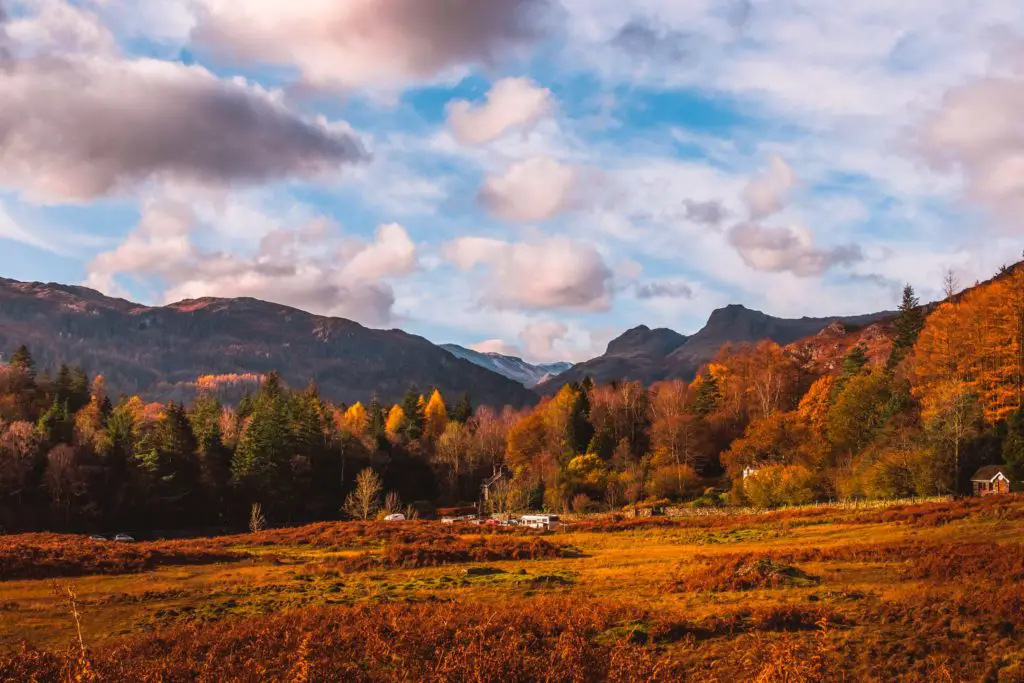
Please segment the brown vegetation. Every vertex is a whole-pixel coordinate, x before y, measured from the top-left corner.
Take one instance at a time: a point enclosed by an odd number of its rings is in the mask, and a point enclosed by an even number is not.
[[[164,566],[196,565],[237,561],[247,558],[247,553],[209,547],[204,541],[178,541],[138,544],[129,544],[90,540],[75,536],[43,533],[5,537],[0,535],[0,575],[4,580],[25,579],[38,579],[106,574],[140,573]]]
[[[397,544],[387,545],[381,553],[369,553],[328,563],[332,567],[337,566],[347,571],[361,571],[384,568],[415,568],[474,562],[482,562],[551,559],[564,557],[572,552],[567,548],[539,538],[525,539],[502,537],[482,537],[466,540],[452,537],[427,543]]]

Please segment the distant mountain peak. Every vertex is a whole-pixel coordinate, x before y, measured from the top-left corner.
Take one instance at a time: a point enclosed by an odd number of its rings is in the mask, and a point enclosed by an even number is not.
[[[645,325],[641,325],[627,331],[609,343],[607,348],[606,355],[637,355],[666,354],[685,343],[687,337],[667,328],[652,329]]]
[[[541,364],[532,364],[519,357],[506,355],[494,352],[479,352],[454,344],[445,344],[440,347],[458,358],[465,360],[517,382],[529,388],[548,380],[552,379],[571,368],[574,364],[566,362],[561,362]]]

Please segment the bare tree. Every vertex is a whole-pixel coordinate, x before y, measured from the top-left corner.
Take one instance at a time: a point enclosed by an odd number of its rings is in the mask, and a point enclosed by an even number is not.
[[[386,495],[383,507],[383,511],[388,514],[394,514],[400,512],[402,509],[402,502],[398,492],[391,491]]]
[[[267,522],[262,510],[262,506],[257,502],[252,505],[249,522],[249,528],[252,533],[258,533],[266,529]]]
[[[381,506],[380,496],[383,489],[380,477],[370,468],[366,468],[357,475],[355,490],[348,495],[343,506],[343,511],[355,518],[366,520],[375,515]]]
[[[943,289],[946,299],[952,302],[952,299],[959,293],[960,287],[959,281],[955,273],[952,268],[948,268],[944,274],[943,279]]]

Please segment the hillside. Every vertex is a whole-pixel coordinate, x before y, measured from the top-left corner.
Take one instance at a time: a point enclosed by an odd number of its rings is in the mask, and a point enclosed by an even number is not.
[[[848,317],[784,319],[775,317],[737,305],[731,305],[713,312],[707,323],[700,331],[689,337],[667,329],[652,330],[644,325],[629,331],[610,343],[605,355],[577,365],[565,373],[539,386],[538,391],[551,394],[566,383],[580,381],[589,376],[599,384],[625,379],[649,383],[667,379],[692,379],[702,365],[713,359],[723,345],[771,340],[781,345],[787,345],[816,334],[837,322],[844,326],[861,327],[892,316],[887,312]]]
[[[487,353],[475,351],[455,344],[444,344],[440,346],[456,357],[460,358],[531,388],[544,381],[555,377],[571,368],[573,363],[563,362],[540,364],[531,364],[521,358],[491,352]]]
[[[40,368],[53,368],[61,362],[82,366],[91,373],[103,373],[113,392],[137,393],[154,400],[187,399],[199,375],[259,374],[277,370],[286,382],[299,388],[314,380],[325,398],[344,402],[365,401],[375,394],[383,401],[396,401],[413,383],[422,389],[436,387],[450,397],[468,392],[476,403],[521,406],[532,402],[535,396],[520,384],[456,357],[425,339],[397,330],[372,330],[346,319],[317,316],[289,307],[251,299],[200,299],[155,308],[105,296],[87,288],[0,279],[0,349],[10,350],[22,343],[29,345]]]

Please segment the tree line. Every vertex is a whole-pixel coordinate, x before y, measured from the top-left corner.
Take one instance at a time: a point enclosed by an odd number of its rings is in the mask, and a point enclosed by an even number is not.
[[[990,283],[953,295],[933,309],[922,307],[908,285],[881,355],[861,343],[852,347],[836,368],[816,369],[797,347],[784,348],[771,342],[726,347],[690,382],[570,384],[529,410],[474,408],[466,395],[449,405],[438,391],[410,390],[400,404],[337,405],[323,399],[314,385],[293,391],[272,372],[235,405],[223,405],[207,382],[191,405],[147,403],[137,396],[110,398],[101,376],[90,380],[82,370],[63,366],[53,375],[38,375],[29,350],[21,347],[0,369],[0,525],[4,529],[166,529],[242,525],[257,511],[274,525],[400,510],[414,515],[441,506],[477,502],[482,481],[499,471],[503,474],[488,491],[487,504],[494,513],[532,510],[584,511],[659,504],[774,506],[840,498],[880,498],[968,492],[970,475],[981,465],[1006,463],[1015,482],[1024,478],[1024,269],[1009,269]]]

